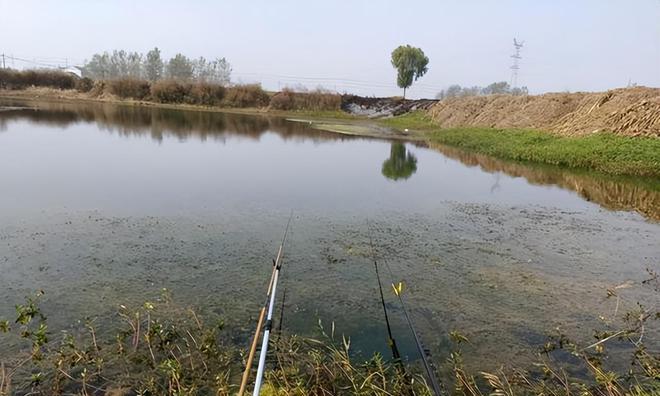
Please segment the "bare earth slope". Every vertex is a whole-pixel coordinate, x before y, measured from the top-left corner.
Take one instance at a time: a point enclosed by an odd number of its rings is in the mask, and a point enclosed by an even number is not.
[[[435,123],[444,128],[459,127],[529,128],[539,129],[564,135],[583,135],[601,131],[608,131],[631,136],[653,136],[660,137],[660,88],[633,87],[613,90],[602,93],[551,93],[534,96],[522,96],[496,95],[446,99],[436,104],[428,111]]]

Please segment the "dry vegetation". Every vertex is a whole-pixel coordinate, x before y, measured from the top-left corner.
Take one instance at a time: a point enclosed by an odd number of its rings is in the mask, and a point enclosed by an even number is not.
[[[22,345],[24,350],[0,358],[0,396],[17,394],[44,395],[229,395],[235,393],[245,359],[244,351],[227,340],[222,320],[202,317],[192,309],[178,306],[165,290],[161,297],[133,309],[120,305],[112,328],[100,328],[91,320],[69,326],[67,331],[56,334],[49,329],[47,320],[38,303],[41,293],[16,307],[16,321],[0,320],[0,341]],[[555,395],[574,396],[650,396],[660,393],[660,360],[645,344],[645,334],[654,334],[651,328],[660,315],[656,308],[634,303],[623,295],[630,282],[607,289],[608,302],[617,309],[604,320],[604,328],[594,331],[594,340],[588,345],[579,345],[556,329],[538,352],[538,363],[528,368],[513,367],[509,364],[494,372],[475,372],[463,364],[462,348],[471,342],[462,334],[453,330],[448,336],[451,345],[446,357],[441,382],[446,394],[474,396]],[[349,337],[336,335],[334,324],[327,333],[319,321],[320,337],[277,336],[273,342],[262,395],[432,395],[418,367],[400,365],[377,354],[365,361],[353,356]],[[651,287],[658,291],[660,286],[657,273],[649,269],[650,278],[637,283],[641,287]],[[621,352],[624,344],[631,355],[607,353],[610,349]]]
[[[336,111],[340,109],[342,96],[320,90],[309,92],[296,92],[286,90],[271,97],[260,85],[254,84],[223,86],[218,84],[203,82],[193,82],[174,80],[161,80],[154,82],[131,78],[115,79],[107,81],[76,77],[66,73],[46,71],[25,71],[1,70],[0,75],[0,89],[15,90],[33,89],[37,87],[67,90],[75,89],[78,93],[72,95],[69,90],[66,96],[81,99],[87,98],[111,100],[116,99],[126,100],[147,101],[170,104],[184,104],[238,108],[264,108],[268,107],[279,110]]]
[[[70,74],[57,71],[43,70],[30,70],[20,71],[8,69],[0,69],[0,89],[18,90],[27,88],[31,86],[38,86],[62,89],[72,89],[76,87],[77,78]]]
[[[444,128],[467,127],[511,128],[531,128],[573,136],[585,135],[599,131],[607,131],[630,136],[651,136],[660,137],[660,88],[635,87],[633,88],[617,89],[602,93],[553,93],[529,96],[496,95],[446,99],[441,101],[432,108],[429,113],[434,123]]]
[[[270,101],[270,107],[277,110],[298,110],[321,111],[337,111],[341,109],[342,99],[339,95],[318,89],[310,92],[297,92],[286,88],[274,95]]]

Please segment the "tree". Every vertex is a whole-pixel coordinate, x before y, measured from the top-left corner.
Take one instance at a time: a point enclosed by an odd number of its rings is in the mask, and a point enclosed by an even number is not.
[[[415,156],[407,150],[404,144],[400,143],[392,143],[391,146],[390,157],[383,162],[381,172],[385,177],[393,180],[408,179],[417,169],[417,160]]]
[[[391,53],[391,62],[393,67],[397,69],[397,85],[404,90],[403,92],[403,96],[405,100],[406,89],[411,86],[413,82],[424,75],[428,71],[427,67],[429,60],[421,49],[408,45],[398,47]]]
[[[225,58],[219,58],[213,61],[207,61],[203,56],[192,62],[193,68],[193,77],[196,81],[213,83],[223,85],[227,85],[230,81],[231,67]]]
[[[193,62],[188,58],[182,54],[178,53],[174,57],[170,59],[167,65],[167,77],[178,80],[191,80],[193,77]]]
[[[508,94],[512,92],[508,83],[504,81],[500,81],[502,82],[495,82],[482,89],[482,94],[484,95],[503,94]]]
[[[110,58],[109,53],[105,52],[102,54],[94,54],[90,61],[86,62],[82,70],[83,77],[86,77],[94,79],[102,79],[109,78],[110,66]]]
[[[163,74],[163,70],[164,66],[160,51],[156,46],[146,54],[146,58],[144,64],[144,70],[146,78],[151,81],[156,81],[162,78]]]
[[[139,79],[143,78],[144,73],[143,66],[143,54],[136,52],[131,52],[127,54],[126,63],[126,76],[135,79]]]

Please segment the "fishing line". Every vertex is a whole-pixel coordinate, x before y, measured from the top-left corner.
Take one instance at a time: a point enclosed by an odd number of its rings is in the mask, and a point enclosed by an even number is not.
[[[380,277],[378,263],[376,259],[376,254],[371,233],[369,233],[369,239],[373,257],[375,270],[380,294],[380,298],[384,314],[387,329],[388,337],[388,345],[390,346],[394,360],[402,366],[402,361],[395,341],[392,334],[390,323],[383,292],[382,287],[382,283]],[[369,225],[368,220],[366,225]]]
[[[385,264],[390,276],[392,283],[392,287],[396,296],[397,296],[401,305],[407,323],[414,337],[415,343],[421,358],[424,367],[434,392],[436,396],[442,396],[441,386],[435,374],[435,366],[429,361],[430,351],[424,347],[409,313],[403,298],[403,283],[399,282],[395,285],[395,278],[387,259],[383,255],[382,260]],[[369,230],[369,235],[375,260],[376,255],[371,236],[372,232],[370,224],[367,220],[367,226]]]

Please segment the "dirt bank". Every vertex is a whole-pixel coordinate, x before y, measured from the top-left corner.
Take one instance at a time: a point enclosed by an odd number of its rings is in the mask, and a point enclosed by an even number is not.
[[[423,99],[415,100],[405,100],[401,98],[391,97],[386,98],[364,97],[353,95],[342,95],[341,109],[345,112],[359,116],[365,116],[371,118],[375,118],[388,117],[400,115],[413,111],[420,110],[427,110],[440,101],[436,100]]]
[[[435,104],[428,112],[435,123],[444,128],[463,127],[523,128],[529,128],[552,132],[564,135],[584,135],[599,131],[609,131],[628,136],[653,136],[660,137],[660,88],[634,87],[607,91],[602,93],[553,93],[523,96],[496,95],[446,99]]]

